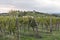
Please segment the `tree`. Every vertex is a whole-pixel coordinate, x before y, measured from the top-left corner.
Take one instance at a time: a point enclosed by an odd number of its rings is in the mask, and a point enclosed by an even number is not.
[[[19,11],[15,10],[11,10],[10,12],[9,10],[9,15],[11,16],[15,16],[15,17],[19,15],[20,11],[18,10]]]

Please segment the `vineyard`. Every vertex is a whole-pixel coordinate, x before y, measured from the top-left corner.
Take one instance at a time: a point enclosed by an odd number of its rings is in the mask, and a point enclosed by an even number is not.
[[[12,12],[12,15],[11,15],[11,13],[9,14],[9,16],[0,16],[0,40],[60,40],[60,34],[59,33],[60,33],[60,17],[48,16],[47,17],[43,17],[39,15],[39,16],[35,16],[36,14],[32,14],[31,15],[27,13],[27,15],[24,14],[24,16],[20,16],[21,15],[17,16],[17,12]],[[24,12],[25,14],[26,12]],[[13,13],[15,13],[13,14]],[[13,15],[13,16],[12,16]]]

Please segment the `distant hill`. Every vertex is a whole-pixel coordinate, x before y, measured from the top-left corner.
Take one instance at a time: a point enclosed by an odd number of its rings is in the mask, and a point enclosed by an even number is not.
[[[42,17],[51,16],[60,17],[60,14],[53,13],[53,14],[46,13],[34,11],[24,11],[23,13],[23,11],[18,14],[20,14],[24,13],[25,15],[36,16],[40,16],[38,17],[44,16]],[[0,13],[0,16],[8,16],[8,13]]]
[[[56,13],[52,14],[53,16],[60,17],[60,14],[59,13]]]
[[[8,16],[8,13],[0,13],[0,16]]]

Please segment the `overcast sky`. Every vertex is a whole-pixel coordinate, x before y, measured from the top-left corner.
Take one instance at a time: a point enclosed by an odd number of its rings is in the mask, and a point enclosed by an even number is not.
[[[59,13],[60,13],[60,0],[0,0],[0,12],[8,12],[10,10],[34,10],[43,12],[52,13],[56,13],[54,12]]]

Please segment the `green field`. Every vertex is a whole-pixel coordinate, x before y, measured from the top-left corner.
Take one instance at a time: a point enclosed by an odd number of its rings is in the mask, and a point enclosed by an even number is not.
[[[39,36],[33,34],[36,34],[32,31],[28,32],[28,31],[23,32],[23,30],[20,34],[20,40],[60,40],[60,30],[58,31],[53,31],[52,33],[48,32],[41,32],[43,31],[39,32]],[[7,37],[5,35],[5,37],[1,35],[0,36],[0,40],[14,40],[16,39],[11,39],[13,36],[10,35],[9,37]],[[41,36],[41,37],[40,38],[40,36]],[[11,38],[10,37],[11,36]]]
[[[9,14],[4,16],[5,15],[1,15],[0,18],[0,40],[60,40],[60,17],[55,17],[55,16],[42,13],[37,12],[33,13],[35,12],[25,12],[15,11],[11,11],[11,14],[9,11]]]

